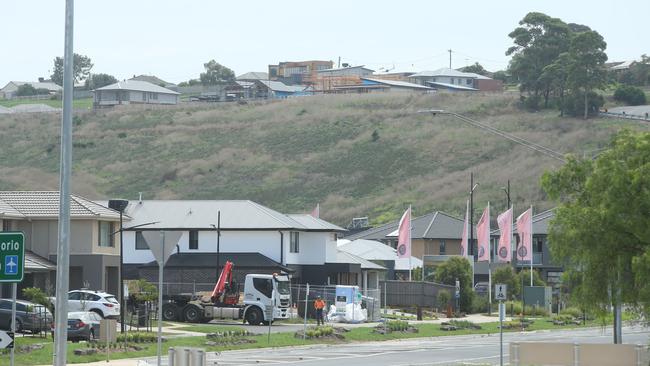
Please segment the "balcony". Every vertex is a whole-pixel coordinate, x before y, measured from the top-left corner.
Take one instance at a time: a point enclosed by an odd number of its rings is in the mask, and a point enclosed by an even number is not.
[[[543,253],[541,252],[534,252],[533,255],[533,266],[540,265],[544,264],[543,263]],[[517,261],[517,266],[530,266],[530,261],[528,260],[524,261],[520,260]]]

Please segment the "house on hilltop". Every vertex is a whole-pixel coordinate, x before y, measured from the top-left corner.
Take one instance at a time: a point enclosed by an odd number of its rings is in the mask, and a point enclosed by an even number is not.
[[[148,82],[165,88],[172,89],[176,87],[177,87],[177,85],[173,83],[168,82],[157,77],[153,75],[146,75],[142,75],[134,76],[130,79],[128,80],[143,81]]]
[[[95,107],[105,107],[118,105],[135,104],[150,104],[173,105],[178,103],[180,93],[145,81],[131,80],[125,80],[93,90]]]
[[[409,81],[422,85],[427,85],[439,89],[444,89],[454,91],[501,91],[503,88],[501,81],[492,79],[486,76],[474,73],[468,73],[448,68],[442,68],[432,71],[423,71],[409,76]]]
[[[26,84],[32,86],[34,89],[46,91],[46,94],[49,95],[58,93],[62,92],[62,87],[50,81],[29,82],[17,81],[11,81],[3,87],[0,91],[0,97],[3,97],[5,99],[12,99],[16,97],[16,93],[19,87]]]

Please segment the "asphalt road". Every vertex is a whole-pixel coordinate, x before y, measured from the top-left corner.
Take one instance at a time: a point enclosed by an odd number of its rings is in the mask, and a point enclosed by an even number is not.
[[[407,366],[481,364],[499,364],[499,334],[492,335],[452,336],[443,337],[334,345],[235,351],[228,351],[220,354],[208,353],[208,365],[301,365],[305,366],[380,365]],[[508,362],[508,344],[513,341],[577,342],[582,343],[612,343],[612,329],[584,329],[582,330],[570,330],[516,333],[504,333],[504,363]],[[647,345],[650,334],[650,329],[638,327],[625,327],[623,331],[624,343],[640,344]]]

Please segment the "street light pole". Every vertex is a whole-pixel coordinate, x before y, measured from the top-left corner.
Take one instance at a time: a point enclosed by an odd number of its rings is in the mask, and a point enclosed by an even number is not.
[[[221,215],[220,214],[220,210],[218,211],[217,220],[217,225],[211,224],[212,227],[217,231],[216,248],[216,280],[214,281],[218,282],[219,281],[220,273],[220,238],[221,234],[220,229],[221,229],[220,220]]]

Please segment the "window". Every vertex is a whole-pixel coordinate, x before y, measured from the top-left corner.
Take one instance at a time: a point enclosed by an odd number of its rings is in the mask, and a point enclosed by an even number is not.
[[[8,220],[2,220],[2,231],[10,231],[11,229],[11,222]]]
[[[290,253],[299,253],[299,232],[290,232]]]
[[[450,80],[450,84],[454,84],[454,78],[451,78]]]
[[[81,298],[81,293],[79,292],[73,292],[68,294],[68,300],[80,300]]]
[[[190,230],[189,233],[189,249],[192,250],[198,250],[198,231],[196,230]]]
[[[263,294],[268,298],[271,298],[272,296],[273,285],[272,284],[271,279],[257,278],[253,278],[253,284],[255,289]]]
[[[446,253],[446,244],[445,240],[440,240],[439,245],[439,254],[441,255],[445,255]]]
[[[147,92],[146,94],[146,92],[142,92],[142,101],[146,101]]]
[[[473,80],[471,79],[466,79],[466,83],[467,85],[471,85],[473,84]]]
[[[533,252],[538,253],[539,253],[543,252],[543,248],[544,238],[542,237],[534,237],[533,242]]]
[[[87,293],[83,293],[81,297],[83,301],[98,301],[102,298],[101,297],[95,294]]]
[[[112,241],[113,235],[113,223],[109,222],[99,221],[99,236],[98,245],[101,247],[113,247],[113,239]]]
[[[149,248],[143,236],[143,235],[142,231],[136,231],[135,236],[135,249],[138,250],[148,250]]]

